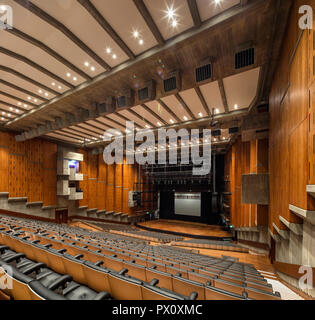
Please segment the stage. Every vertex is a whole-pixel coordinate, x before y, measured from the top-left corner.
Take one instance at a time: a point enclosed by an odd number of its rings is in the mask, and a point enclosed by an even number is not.
[[[220,226],[201,224],[203,223],[189,222],[184,221],[172,220],[161,219],[159,220],[149,221],[136,223],[138,227],[148,230],[162,232],[179,235],[189,238],[201,239],[218,240],[222,240],[226,239],[231,240],[233,236],[230,232],[226,231]]]

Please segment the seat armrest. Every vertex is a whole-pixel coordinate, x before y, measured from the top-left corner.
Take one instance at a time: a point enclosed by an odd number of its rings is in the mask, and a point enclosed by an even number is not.
[[[74,255],[74,259],[80,260],[80,259],[84,257],[84,255],[83,254],[79,254],[75,256]]]
[[[156,286],[159,282],[159,280],[155,278],[153,279],[152,280],[149,284],[152,286]]]
[[[57,279],[51,284],[49,285],[48,289],[53,291],[60,287],[64,288],[67,282],[70,282],[74,279],[71,276],[67,275],[63,275]]]
[[[119,273],[119,275],[125,275],[128,271],[128,269],[127,268],[123,268]]]
[[[4,262],[9,263],[16,260],[16,261],[22,258],[26,257],[25,254],[21,253],[18,253],[6,259],[3,259]]]
[[[43,263],[37,263],[33,265],[32,265],[24,270],[23,273],[23,274],[28,275],[35,271],[37,271],[42,268],[44,268],[47,266]]]
[[[58,253],[62,254],[66,252],[67,250],[63,248],[64,249],[57,250]]]
[[[95,296],[93,300],[109,300],[111,297],[109,293],[107,292],[101,292],[99,293]]]
[[[40,243],[40,240],[35,240],[30,243],[34,244]]]
[[[47,248],[51,248],[52,246],[52,244],[45,244],[44,247]]]
[[[99,261],[94,264],[96,266],[100,266],[104,264],[104,262],[103,261]]]
[[[0,247],[0,253],[2,254],[4,251],[5,250],[9,249],[9,247],[5,245],[1,246]]]

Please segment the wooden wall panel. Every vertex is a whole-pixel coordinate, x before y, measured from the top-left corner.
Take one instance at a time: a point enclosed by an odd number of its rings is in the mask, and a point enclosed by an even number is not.
[[[0,192],[8,192],[9,190],[9,134],[7,133],[0,133],[0,164],[1,162],[0,169]]]

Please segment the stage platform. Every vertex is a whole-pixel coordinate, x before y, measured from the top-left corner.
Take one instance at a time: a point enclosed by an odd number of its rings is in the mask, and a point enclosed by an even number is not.
[[[224,231],[221,226],[209,225],[198,223],[182,221],[174,220],[169,220],[162,219],[158,220],[150,221],[136,223],[136,226],[143,229],[151,231],[163,232],[171,234],[178,235],[188,238],[200,239],[217,240],[232,240],[233,236],[230,232]]]

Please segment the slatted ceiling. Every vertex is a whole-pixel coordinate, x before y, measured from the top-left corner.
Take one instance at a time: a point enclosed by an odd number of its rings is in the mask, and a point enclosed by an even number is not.
[[[126,120],[125,120],[113,113],[112,114],[108,114],[107,117],[108,118],[118,122],[122,124],[121,125],[125,127],[126,125]]]
[[[88,130],[95,131],[93,132],[100,134],[98,135],[102,135],[104,132],[104,130],[94,126],[86,124],[87,123],[84,123],[80,124],[80,126],[82,129],[85,128]]]
[[[197,119],[200,118],[199,112],[200,113],[201,112],[202,113],[202,117],[206,117],[207,116],[207,112],[204,108],[195,90],[194,89],[190,89],[180,92],[179,94],[193,113],[194,115]]]
[[[85,138],[89,139],[93,136],[92,135],[75,129],[76,128],[66,128],[56,132],[59,132],[66,135],[70,135],[78,138],[79,139],[85,139]]]
[[[65,65],[60,62],[44,51],[39,48],[20,38],[13,35],[8,32],[2,32],[0,39],[0,46],[25,57],[41,66],[56,75],[66,80],[75,85],[85,82],[85,79],[78,75],[77,76],[77,82],[70,81],[66,76]],[[48,86],[51,87],[51,81]]]
[[[119,125],[115,123],[109,119],[107,118],[106,118],[101,117],[97,118],[97,120],[103,123],[104,123],[104,125],[110,128],[116,129],[119,130],[124,130],[124,126],[123,124]]]
[[[136,112],[140,117],[144,118],[145,121],[149,121],[151,123],[156,127],[157,127],[157,122],[160,122],[159,119],[154,116],[149,112],[146,110],[141,106],[136,106],[131,109]]]
[[[186,111],[181,104],[174,95],[170,95],[172,96],[169,96],[162,98],[162,101],[176,114],[177,114],[181,121],[184,121],[183,117],[186,116],[188,120],[191,120],[191,118],[189,114]],[[174,124],[176,121],[172,116],[169,120],[168,118],[168,123],[171,124],[170,119],[174,120]]]
[[[112,27],[120,37],[131,50],[135,55],[137,55],[157,45],[156,41],[141,15],[134,4],[132,0],[119,0],[113,1],[108,5],[104,6],[104,0],[91,0],[93,4]],[[133,31],[137,30],[140,34],[138,39],[133,38]],[[143,45],[139,45],[139,41],[142,38],[144,42]]]
[[[102,125],[99,123],[95,121],[91,120],[87,121],[86,122],[86,123],[94,126],[98,128],[104,132],[105,131],[109,128],[106,124]]]
[[[156,101],[147,102],[146,104],[151,110],[159,115],[162,119],[168,123],[169,123],[169,120],[172,119],[172,115],[168,112],[165,109],[159,102],[155,100]],[[174,122],[176,122],[176,119],[174,119]]]
[[[55,133],[50,133],[46,134],[46,136],[54,138],[65,141],[73,143],[78,143],[78,140],[80,139],[66,137],[61,134]]]
[[[17,86],[27,90],[28,91],[32,92],[38,95],[42,95],[44,98],[49,99],[56,97],[56,95],[52,94],[53,93],[47,91],[41,87],[39,87],[19,77],[7,72],[0,70],[0,78]],[[39,93],[40,88],[42,91],[42,93]],[[46,91],[48,94],[48,96],[45,96]]]
[[[44,102],[40,100],[31,96],[31,100],[29,100],[27,99],[29,95],[27,95],[27,94],[12,88],[8,86],[1,83],[0,84],[0,91],[2,91],[14,96],[18,98],[22,99],[26,101],[28,101],[36,105],[39,105]],[[37,99],[37,102],[34,101],[34,99]]]
[[[27,111],[31,109],[34,108],[27,103],[27,107],[25,107],[25,105],[26,103],[23,103],[22,101],[8,97],[0,93],[0,101],[5,102],[2,104],[8,103],[8,104],[16,106],[23,109]],[[19,105],[19,102],[21,102],[21,105]]]
[[[40,8],[56,19],[64,25],[100,57],[108,64],[112,67],[117,65],[129,59],[127,56],[113,40],[96,21],[77,1],[69,0],[60,0],[50,1],[34,0],[33,3]],[[89,57],[84,60],[82,60],[81,65],[76,65],[80,68],[84,67],[83,63],[86,61],[91,61],[96,68],[96,71],[105,70],[95,62],[92,58]],[[106,53],[106,48],[108,47],[112,48],[112,51],[117,54],[117,59],[114,59]],[[94,76],[94,73],[89,70],[88,71],[89,76]]]
[[[139,125],[143,128],[145,127],[146,123],[146,122],[138,118],[127,110],[122,110],[120,111],[119,112],[119,113],[126,117],[130,119],[130,120],[135,122],[135,126]]]
[[[79,68],[82,68],[82,61],[85,61],[90,58],[87,54],[61,32],[53,27],[37,16],[11,0],[8,1],[8,4],[12,7],[14,14],[14,27],[20,30],[34,38],[42,42]],[[66,66],[65,73],[66,73],[68,69]],[[66,74],[63,76],[66,77]]]
[[[155,23],[159,29],[164,39],[169,39],[182,32],[188,29],[193,27],[193,21],[186,1],[180,0],[143,0],[150,13]],[[172,27],[172,23],[168,21],[167,14],[167,9],[173,7],[175,11],[175,17],[178,23],[176,28]]]
[[[99,138],[100,134],[95,133],[77,126],[73,126],[68,129],[72,129],[74,130],[78,133],[82,135],[86,134],[86,135]]]
[[[0,52],[0,60],[1,65],[11,68],[17,71],[18,72],[23,74],[41,83],[46,86],[55,90],[61,93],[65,92],[65,91],[69,90],[69,87],[68,87],[63,84],[61,84],[53,78],[50,77],[38,70],[27,64]],[[52,85],[53,81],[56,85],[54,86]],[[57,87],[61,85],[61,89]]]
[[[256,96],[257,91],[260,71],[260,68],[256,68],[224,79],[223,80],[224,85],[227,99],[230,112],[234,110],[234,105],[237,104],[239,109],[248,108]]]
[[[208,105],[211,112],[212,112],[213,107],[216,111],[217,108],[219,111],[218,113],[223,113],[225,112],[223,103],[218,83],[217,81],[216,81],[200,86],[200,89],[204,97],[204,98]]]
[[[217,3],[213,0],[197,0],[197,5],[201,20],[204,21],[209,19],[236,5],[240,4],[240,0],[229,0],[221,1],[221,3],[219,4],[215,4]]]

